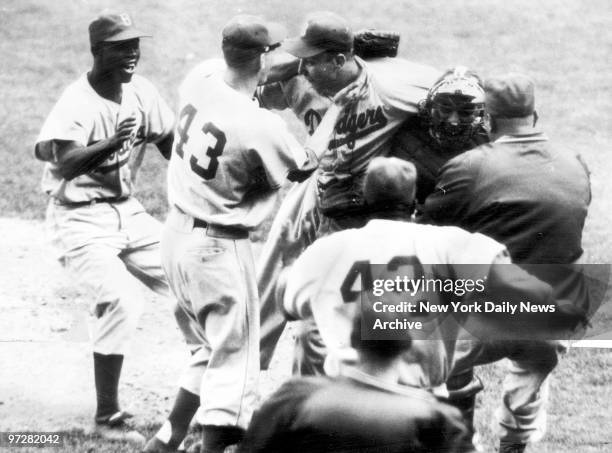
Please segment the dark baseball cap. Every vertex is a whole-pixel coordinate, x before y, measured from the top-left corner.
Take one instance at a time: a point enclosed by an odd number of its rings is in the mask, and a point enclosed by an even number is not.
[[[353,33],[347,21],[339,15],[329,12],[317,12],[308,16],[304,30],[300,37],[287,40],[283,45],[283,49],[289,53],[299,58],[308,58],[327,51],[342,53],[352,51],[354,38]]]
[[[534,112],[535,106],[535,89],[533,80],[526,75],[515,73],[511,73],[506,75],[491,78],[485,81],[485,107],[488,113],[492,116],[502,118],[517,118],[529,116]]]
[[[393,205],[411,205],[414,201],[416,181],[417,175],[415,166],[411,163],[404,160],[393,157],[375,157],[369,164],[366,172],[363,191],[365,199],[369,206],[374,206],[378,204]]]
[[[151,36],[138,30],[134,27],[134,23],[130,15],[126,13],[104,13],[89,24],[89,31],[90,43],[92,46],[101,42],[115,42]]]
[[[285,33],[284,29],[281,25],[266,21],[262,18],[258,16],[246,15],[238,15],[231,19],[224,27],[222,33],[222,44],[224,48],[228,47],[241,50],[251,51],[266,52],[276,47],[278,47],[285,37]]]

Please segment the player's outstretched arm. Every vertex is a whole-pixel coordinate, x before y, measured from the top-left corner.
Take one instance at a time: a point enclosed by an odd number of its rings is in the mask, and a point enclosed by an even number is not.
[[[522,339],[545,340],[563,338],[571,333],[575,329],[586,322],[585,314],[576,309],[571,302],[555,299],[551,286],[525,271],[520,266],[511,263],[507,255],[503,257],[499,257],[491,267],[487,276],[486,291],[487,300],[491,300],[498,306],[503,306],[503,302],[518,305],[523,301],[531,306],[538,306],[547,309],[543,310],[536,309],[528,311],[518,310],[516,314],[509,315],[505,314],[489,313],[482,315],[483,329],[477,329],[474,333],[484,333],[485,337],[493,334],[493,338],[510,339]],[[501,323],[495,322],[496,317]]]
[[[37,146],[36,155],[42,160],[50,161],[57,164],[60,174],[67,180],[73,179],[94,169],[107,159],[112,153],[120,149],[125,141],[129,140],[136,123],[136,118],[127,118],[119,124],[114,135],[89,146],[83,146],[73,141],[55,140],[45,143],[39,143]]]
[[[278,51],[274,53],[272,62],[265,80],[261,83],[262,85],[285,81],[290,79],[298,75],[300,60],[296,57],[286,52],[280,52]]]

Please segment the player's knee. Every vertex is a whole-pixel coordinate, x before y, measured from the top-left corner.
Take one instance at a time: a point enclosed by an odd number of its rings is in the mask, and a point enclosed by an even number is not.
[[[105,318],[115,325],[125,325],[129,328],[135,328],[141,311],[139,306],[141,302],[134,300],[134,305],[130,305],[130,302],[122,299],[113,299],[115,300],[105,302],[97,303],[94,308],[94,316],[99,319]]]

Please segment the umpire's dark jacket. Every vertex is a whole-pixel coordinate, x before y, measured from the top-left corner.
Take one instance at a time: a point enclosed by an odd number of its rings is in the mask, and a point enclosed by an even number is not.
[[[514,262],[524,265],[531,264],[565,265],[575,261],[582,256],[581,238],[591,194],[588,170],[579,157],[572,153],[554,149],[546,136],[534,129],[533,133],[502,136],[494,142],[477,147],[450,160],[441,169],[435,191],[426,200],[419,222],[459,226],[471,232],[479,232],[489,236],[506,245]],[[563,275],[558,266],[536,266],[536,274],[554,287],[562,298],[569,298],[579,305],[588,304],[584,288],[572,288],[567,274]]]

